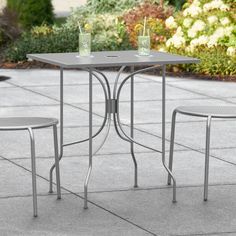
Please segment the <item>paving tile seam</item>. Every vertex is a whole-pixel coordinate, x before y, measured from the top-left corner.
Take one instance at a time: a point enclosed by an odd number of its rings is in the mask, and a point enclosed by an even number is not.
[[[223,101],[227,103],[234,104],[236,104],[236,102],[228,101],[230,100],[225,99],[225,97],[220,97],[210,96],[206,94],[199,92],[194,91],[190,89],[183,88],[169,83],[170,82],[166,82],[166,86],[168,86],[179,89],[185,91],[195,94],[199,95],[212,99]],[[161,81],[157,81],[155,82],[160,84],[163,82]]]
[[[92,205],[97,207],[102,210],[105,211],[122,220],[129,224],[130,224],[150,234],[150,235],[157,236],[156,234],[131,221],[131,220],[125,218],[110,210],[92,201],[88,200],[88,203],[92,204]],[[11,163],[25,170],[26,171],[31,173],[32,172],[28,169],[6,158],[2,157],[3,158],[7,160]],[[62,187],[60,188],[78,197],[83,200],[84,200],[84,197],[80,195],[75,193],[64,187]],[[42,176],[37,174],[37,176],[49,182],[50,181],[46,178]]]
[[[197,233],[181,234],[171,234],[168,236],[201,236],[220,235],[220,236],[232,234],[236,234],[236,231],[218,231],[220,232],[216,232],[202,233]]]
[[[208,95],[201,92],[196,92],[192,90],[188,89],[182,88],[181,87],[170,84],[167,85],[174,88],[180,89],[184,91],[185,91],[195,94],[207,97],[211,99],[219,100],[230,104],[236,104],[236,102],[233,102],[228,100],[223,97],[217,97]]]
[[[205,154],[205,151],[201,151],[197,149],[190,147],[184,144],[182,144],[178,142],[174,142],[175,145],[178,145],[182,147],[186,148],[190,150],[195,151],[202,154]],[[210,154],[210,157],[214,158],[229,164],[236,165],[235,163],[228,161],[214,155]],[[135,130],[137,130],[144,133],[148,134],[157,138],[162,139],[162,137],[158,135],[156,135],[144,130],[135,128]],[[170,142],[170,140],[166,138],[164,139],[169,142]]]
[[[11,107],[26,107],[49,106],[59,106],[59,104],[30,104],[28,105],[0,105],[0,107],[4,108]],[[180,99],[166,99],[166,101],[182,101],[199,100],[211,100],[208,98],[200,98],[202,99],[196,98],[184,98]],[[135,100],[135,103],[152,102],[160,102],[163,100],[159,99],[141,99],[139,100]],[[78,102],[76,103],[68,103],[71,105],[89,105],[89,102]],[[119,102],[122,104],[127,103],[130,103],[130,100],[124,100]],[[93,104],[104,104],[104,101],[99,101],[95,102],[94,100]],[[46,97],[52,99],[54,99],[51,97]],[[45,94],[41,94],[39,95],[43,95]],[[32,91],[34,91],[33,89]],[[47,96],[46,94],[45,96]],[[58,99],[57,101],[59,101]]]
[[[108,153],[99,153],[95,155],[94,156],[94,157],[107,156],[125,155],[129,155],[132,153],[128,152],[110,152],[112,153],[106,152]],[[78,154],[76,155],[63,155],[63,160],[64,158],[68,159],[76,157],[79,158],[84,158],[88,156],[89,155],[83,154]],[[29,160],[30,158],[30,156],[20,156],[22,157],[17,157],[9,158],[12,160]],[[156,152],[152,151],[135,151],[135,154],[157,154]],[[236,149],[236,147],[223,147],[221,148],[216,147],[211,149],[212,150],[225,150]],[[55,156],[37,156],[37,159],[42,159],[42,160],[55,158],[53,157]],[[192,151],[186,148],[184,149],[179,149],[175,150],[175,153],[180,152],[188,152]],[[201,151],[202,153],[203,154],[205,150],[206,149],[193,149],[196,151]],[[166,153],[169,153],[169,149],[168,150],[167,148]],[[5,161],[4,159],[0,159],[0,161]],[[236,164],[235,162],[232,162],[235,166]]]
[[[173,187],[168,185],[162,186],[164,185],[157,185],[159,186],[149,187],[151,186],[134,188],[133,187],[127,188],[117,189],[115,188],[107,190],[95,190],[89,191],[89,194],[95,194],[114,193],[124,192],[147,191],[165,190],[169,190]],[[204,187],[204,184],[196,184],[192,185],[188,184],[188,185],[181,184],[177,186],[177,190],[180,189],[196,188],[200,188]],[[14,195],[0,196],[0,201],[1,199],[18,198],[25,198],[32,197],[32,194],[24,194],[22,195]],[[227,183],[217,183],[209,184],[209,187],[218,187],[227,186],[227,187],[231,186],[235,187],[236,183],[231,183],[225,182]],[[69,195],[73,193],[74,194],[82,195],[84,194],[83,190],[82,192],[74,192],[70,191],[72,192],[63,192],[62,195]],[[56,193],[38,193],[37,195],[40,197],[50,196],[52,195],[56,195]],[[37,174],[38,178],[42,178],[48,182],[50,181],[46,179],[47,178],[40,176],[42,175]],[[19,168],[25,169],[25,167],[20,165]],[[66,187],[61,186],[62,189],[66,189]],[[56,186],[56,182],[53,182],[53,185]],[[31,171],[27,169],[28,170],[26,171],[31,173]]]
[[[49,87],[59,87],[59,83],[55,84],[48,84],[32,85],[27,85],[22,84],[21,87],[28,88],[38,87],[38,88],[46,86]],[[65,87],[69,86],[67,87],[76,86],[89,86],[89,83],[64,83],[64,84]],[[135,81],[134,85],[135,84],[141,84],[145,83],[146,85],[147,81]],[[100,83],[98,82],[93,82],[93,86],[100,86]],[[150,81],[147,82],[151,84],[156,82]],[[111,85],[112,85],[116,84],[113,82],[108,83]],[[127,84],[130,84],[130,82],[127,82]],[[1,86],[0,89],[2,88]],[[8,88],[10,88],[9,86]]]
[[[147,73],[147,75],[144,73],[140,74],[134,75],[142,79],[149,80],[147,81],[159,82],[161,82],[154,78],[151,78],[151,76],[154,77],[159,78],[160,81],[162,78],[162,76],[160,75],[148,75]],[[180,82],[187,81],[191,78],[185,77],[187,78],[179,77],[175,77],[167,75],[166,76],[166,80],[168,80],[168,78],[173,78],[176,80],[174,81],[167,81],[170,82]],[[144,77],[145,75],[149,77]]]
[[[7,82],[10,84],[14,86],[30,92],[36,94],[47,98],[57,102],[59,103],[60,101],[57,99],[51,97],[47,95],[43,94],[39,92],[37,92],[33,90],[25,88],[22,87],[13,83]],[[87,112],[89,112],[86,109],[73,105],[69,103],[64,102],[63,104],[71,107],[76,108],[79,110],[81,110]],[[96,115],[98,117],[105,118],[99,114],[93,112],[93,115]]]
[[[154,233],[147,229],[146,229],[139,225],[123,217],[112,211],[107,209],[100,205],[94,202],[89,200],[88,202],[93,205],[113,215],[114,216],[118,217],[119,219],[123,220],[128,223],[148,233],[155,236],[158,235]],[[82,199],[84,199],[83,197],[76,193],[75,193],[64,187],[62,187],[62,189]],[[25,170],[29,172],[31,172],[30,170],[12,161],[7,159],[8,161],[17,166],[24,169]],[[49,180],[42,176],[37,174],[37,176],[49,182]],[[4,158],[3,156],[2,158]]]

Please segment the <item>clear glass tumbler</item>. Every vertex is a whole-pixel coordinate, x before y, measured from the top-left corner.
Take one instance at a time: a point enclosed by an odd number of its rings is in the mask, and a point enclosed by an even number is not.
[[[79,36],[79,55],[83,57],[84,56],[90,56],[91,52],[91,33],[80,33]]]
[[[150,36],[138,36],[138,54],[142,56],[146,56],[150,55]]]

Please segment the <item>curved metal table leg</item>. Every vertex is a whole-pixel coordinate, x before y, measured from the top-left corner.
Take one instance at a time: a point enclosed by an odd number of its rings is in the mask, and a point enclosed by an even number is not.
[[[165,162],[165,112],[166,100],[166,96],[165,91],[166,93],[165,82],[165,65],[163,65],[162,68],[162,151],[149,147],[148,146],[136,141],[131,137],[126,134],[122,127],[122,126],[119,114],[119,101],[121,90],[124,85],[128,79],[132,79],[132,77],[136,74],[150,70],[158,67],[160,66],[154,66],[137,71],[128,76],[123,80],[118,89],[116,94],[117,106],[117,112],[115,116],[114,114],[114,118],[116,130],[119,136],[123,139],[132,143],[134,143],[146,148],[155,152],[162,153],[162,163],[168,174],[173,180],[173,202],[176,202],[176,181],[172,173],[167,166]],[[121,130],[122,136],[120,133]]]
[[[63,138],[64,120],[64,105],[63,82],[63,68],[60,68],[60,120],[59,118],[60,124],[59,123],[60,133],[60,147],[59,162],[62,158],[63,154]],[[49,178],[49,193],[53,193],[53,171],[55,167],[55,162],[50,169]]]
[[[92,115],[93,109],[92,102],[93,104],[92,98],[93,100],[92,88],[93,90],[92,83],[93,83],[92,78],[92,72],[90,68],[89,73],[89,166],[86,177],[84,184],[84,209],[86,209],[88,208],[87,203],[88,188],[88,184],[92,169],[92,162],[93,154],[93,150],[92,141],[93,143],[92,136]]]
[[[171,130],[170,148],[169,153],[169,169],[172,173],[173,165],[173,156],[174,146],[175,132],[176,118],[177,112],[178,111],[174,110],[172,115]],[[169,173],[168,176],[168,182],[167,180],[168,185],[171,185],[171,177]]]
[[[209,163],[210,147],[210,136],[211,120],[211,116],[209,116],[207,117],[206,128],[206,142],[205,159],[205,167],[204,184],[204,201],[207,201],[208,197],[208,186],[209,170]]]
[[[28,128],[29,136],[30,134],[31,151],[31,161],[32,177],[32,184],[33,200],[33,213],[34,217],[37,217],[38,213],[37,212],[37,195],[36,178],[36,171],[35,148],[35,142],[33,130],[30,128]]]
[[[59,162],[58,149],[58,145],[57,130],[57,126],[55,125],[53,125],[53,134],[54,144],[55,160],[56,172],[56,176],[57,192],[57,198],[60,199],[61,199],[61,195],[60,180],[60,175]]]
[[[172,179],[173,181],[173,203],[177,202],[176,201],[176,181],[171,171],[167,166],[165,162],[165,126],[166,120],[165,122],[166,106],[166,78],[165,80],[166,67],[164,64],[162,67],[162,163],[168,174]]]
[[[132,139],[134,136],[134,78],[132,75],[131,80],[131,84],[130,95],[131,99],[130,105],[131,109],[130,114],[130,135]],[[135,188],[138,187],[138,168],[136,158],[134,152],[134,143],[132,142],[130,142],[130,150],[134,165],[134,186]],[[134,67],[132,65],[131,69],[131,73],[135,72],[134,71]]]

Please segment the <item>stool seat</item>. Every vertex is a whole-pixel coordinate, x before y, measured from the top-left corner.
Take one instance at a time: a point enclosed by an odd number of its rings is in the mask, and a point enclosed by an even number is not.
[[[48,127],[54,125],[58,123],[58,120],[54,118],[35,117],[8,117],[4,118],[0,118],[0,130],[24,130],[30,128],[35,129],[39,128],[43,128]]]
[[[214,118],[236,118],[236,106],[180,106],[175,109],[175,110],[180,113],[187,115],[203,117],[207,117],[210,116]]]

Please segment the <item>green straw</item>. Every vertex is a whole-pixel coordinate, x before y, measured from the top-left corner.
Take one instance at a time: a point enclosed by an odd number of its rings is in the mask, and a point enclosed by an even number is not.
[[[82,33],[82,30],[79,20],[78,23],[80,33]]]
[[[145,15],[144,22],[143,35],[144,36],[145,36],[146,26],[146,17]]]

